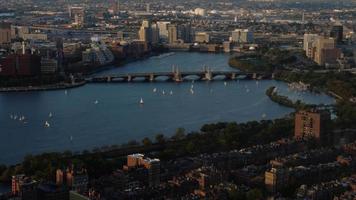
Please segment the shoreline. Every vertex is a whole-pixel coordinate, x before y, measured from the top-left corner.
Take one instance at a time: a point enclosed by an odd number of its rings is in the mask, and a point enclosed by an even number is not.
[[[24,92],[43,91],[59,90],[75,88],[86,85],[86,81],[80,81],[82,82],[77,82],[73,84],[69,83],[63,83],[55,84],[40,86],[32,86],[14,87],[0,88],[0,93],[7,93],[20,92]]]

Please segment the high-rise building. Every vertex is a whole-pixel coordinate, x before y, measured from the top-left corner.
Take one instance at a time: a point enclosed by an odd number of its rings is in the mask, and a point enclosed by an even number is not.
[[[157,22],[157,23],[159,31],[159,36],[161,41],[164,42],[168,42],[168,29],[167,25],[171,23],[170,22],[160,21]]]
[[[337,44],[338,42],[338,44],[341,43],[343,40],[343,26],[341,25],[334,25],[331,30],[330,33],[330,37],[334,38]]]
[[[79,27],[83,26],[84,25],[85,11],[83,7],[69,7],[69,16],[72,20],[74,25],[78,26]]]
[[[324,111],[312,110],[310,111],[300,111],[295,114],[295,131],[294,135],[296,139],[314,138],[318,140],[325,140],[329,139],[329,136],[327,132],[328,130],[328,126],[331,120],[329,111]]]
[[[303,50],[305,51],[307,57],[312,58],[314,57],[313,52],[314,43],[318,37],[318,35],[316,34],[304,34],[303,46]]]
[[[333,38],[327,38],[320,36],[316,39],[316,40],[314,44],[315,49],[314,56],[314,61],[320,65],[324,65],[327,63],[335,63],[338,58],[340,57],[341,53],[341,52],[339,49],[335,48],[335,39]]]
[[[152,42],[152,29],[151,22],[147,20],[143,20],[142,24],[139,31],[139,40],[141,41],[148,42],[148,43]]]
[[[178,31],[177,35],[178,39],[179,39],[185,42],[185,43],[189,43],[192,42],[192,37],[191,24],[187,23],[189,24],[182,24],[178,25],[178,30],[176,31]]]
[[[153,23],[151,26],[151,39],[150,39],[152,44],[158,44],[160,42],[159,33],[159,28],[157,24],[158,23]]]
[[[232,42],[245,43],[252,43],[254,39],[253,34],[252,32],[247,29],[235,29],[231,34],[231,38]]]
[[[7,44],[11,42],[11,24],[9,23],[2,22],[4,23],[0,23],[0,45],[5,44]]]
[[[177,25],[173,24],[169,24],[167,25],[168,33],[168,43],[172,44],[177,42],[178,36],[177,29]]]

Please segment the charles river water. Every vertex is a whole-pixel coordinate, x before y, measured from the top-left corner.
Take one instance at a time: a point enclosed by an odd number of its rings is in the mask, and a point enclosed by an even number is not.
[[[161,133],[168,136],[174,134],[177,128],[181,127],[188,131],[198,131],[202,125],[209,123],[234,121],[241,122],[256,120],[281,118],[294,110],[279,105],[271,101],[265,94],[266,89],[272,86],[278,87],[278,92],[294,100],[300,99],[308,103],[333,103],[334,99],[326,95],[307,92],[301,92],[289,91],[287,84],[273,80],[250,80],[228,81],[217,80],[208,82],[204,81],[187,81],[180,83],[169,82],[160,80],[152,83],[139,81],[127,83],[89,84],[82,87],[71,89],[66,92],[64,90],[36,92],[6,93],[0,93],[0,164],[13,164],[21,161],[25,155],[46,152],[70,150],[74,152],[79,152],[86,149],[91,150],[97,147],[117,145],[133,140],[141,141],[145,136],[153,139],[156,134]],[[181,71],[198,71],[207,66],[214,70],[235,70],[228,66],[229,54],[224,54],[182,53],[153,57],[143,60],[130,63],[120,67],[114,67],[96,74],[101,75],[135,72],[167,72],[172,70],[172,65],[178,66]],[[141,97],[145,104],[139,104]],[[44,127],[46,120],[50,126]],[[25,119],[21,121],[18,118],[23,116]],[[155,87],[157,91],[153,93]],[[18,116],[15,121],[14,116]]]

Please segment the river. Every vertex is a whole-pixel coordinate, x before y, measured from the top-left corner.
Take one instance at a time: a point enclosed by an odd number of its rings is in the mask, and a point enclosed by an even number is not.
[[[202,82],[196,81],[193,86],[194,94],[190,91],[192,83],[189,81],[178,83],[160,81],[151,83],[136,82],[132,83],[91,84],[78,88],[70,89],[66,94],[64,90],[17,93],[0,93],[0,163],[13,164],[22,160],[25,155],[45,152],[70,150],[75,152],[107,145],[121,144],[134,139],[139,141],[145,137],[153,138],[158,133],[172,135],[178,127],[184,127],[187,131],[198,130],[203,124],[224,121],[244,122],[254,120],[261,120],[263,115],[268,119],[280,118],[294,110],[281,106],[271,101],[265,94],[266,89],[276,85],[279,89],[279,94],[286,95],[293,99],[300,99],[308,103],[333,103],[334,99],[324,94],[298,93],[289,91],[286,83],[271,80],[255,81],[241,80],[239,81],[227,81],[226,85],[221,81]],[[183,70],[193,71],[202,69],[204,65],[210,66],[213,70],[233,70],[227,65],[229,54],[210,54],[182,52],[169,56],[153,57],[143,60],[130,63],[118,68],[113,68],[99,73],[100,75],[133,72],[145,72],[170,71],[173,64]],[[12,119],[15,115],[25,117],[23,121]],[[144,105],[139,104],[141,97],[144,101]],[[47,120],[50,127],[43,127]],[[152,92],[155,87],[157,92]],[[165,96],[161,93],[165,90]]]

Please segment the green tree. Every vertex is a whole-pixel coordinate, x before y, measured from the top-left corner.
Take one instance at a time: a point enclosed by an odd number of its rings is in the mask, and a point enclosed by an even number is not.
[[[261,191],[258,189],[253,189],[249,191],[246,194],[246,199],[249,200],[261,200],[263,199],[263,195]]]
[[[157,134],[155,137],[155,142],[159,144],[164,144],[166,141],[166,139],[164,135],[162,134]]]
[[[148,138],[146,137],[142,140],[142,144],[145,146],[149,146],[152,145],[152,141]]]
[[[177,132],[172,136],[172,139],[176,141],[181,140],[185,138],[185,129],[183,128],[179,128],[175,131]]]

